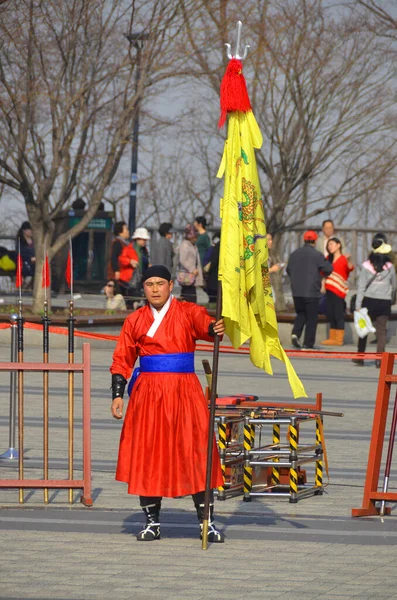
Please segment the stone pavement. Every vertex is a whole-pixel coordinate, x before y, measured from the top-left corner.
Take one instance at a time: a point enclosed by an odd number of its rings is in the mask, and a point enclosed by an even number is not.
[[[142,518],[136,497],[127,496],[125,485],[113,480],[121,424],[110,418],[109,368],[113,345],[107,341],[92,348],[92,444],[94,505],[91,509],[81,506],[77,491],[73,506],[67,505],[67,491],[50,491],[51,504],[44,508],[41,491],[26,491],[26,503],[19,507],[17,490],[0,490],[0,598],[91,599],[113,598],[141,600],[276,598],[314,599],[322,596],[328,600],[397,598],[397,522],[394,515],[385,518],[351,519],[351,508],[361,506],[378,373],[373,363],[359,369],[350,362],[301,358],[293,361],[311,399],[320,391],[324,394],[324,409],[345,412],[344,418],[325,418],[324,427],[330,466],[330,481],[323,496],[311,497],[294,504],[279,498],[257,498],[245,504],[240,496],[216,504],[216,521],[226,535],[226,543],[201,550],[192,498],[164,499],[162,515],[162,540],[149,544],[138,543],[132,534],[141,528]],[[252,393],[264,400],[285,401],[292,400],[282,363],[273,360],[274,377],[267,376],[252,366],[247,356],[220,355],[219,394]],[[52,477],[67,478],[67,406],[66,375],[50,375],[50,473]],[[42,477],[42,375],[28,374],[25,384],[26,477]],[[7,449],[8,437],[9,374],[0,373],[0,453]],[[81,377],[76,375],[76,477],[81,467]],[[0,461],[0,478],[17,477],[17,467],[14,461]],[[51,361],[63,361],[67,359],[66,346],[50,350]],[[27,346],[24,360],[40,360],[38,348]],[[9,360],[9,348],[3,336],[0,341],[0,360]],[[211,356],[201,352],[196,355],[196,370],[205,386],[200,360]],[[305,428],[305,439],[312,439],[314,428],[308,424]],[[396,488],[397,472],[393,469],[390,489]],[[311,467],[307,467],[308,479],[313,477]]]

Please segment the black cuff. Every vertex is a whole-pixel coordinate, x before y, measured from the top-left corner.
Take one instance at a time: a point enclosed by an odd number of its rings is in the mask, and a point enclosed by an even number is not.
[[[211,322],[208,327],[208,335],[212,337],[215,337],[216,333],[215,334],[214,328],[215,322]]]
[[[125,387],[127,383],[127,381],[122,375],[118,374],[112,374],[112,383],[111,387],[112,391],[112,399],[114,399],[118,397],[123,398]]]

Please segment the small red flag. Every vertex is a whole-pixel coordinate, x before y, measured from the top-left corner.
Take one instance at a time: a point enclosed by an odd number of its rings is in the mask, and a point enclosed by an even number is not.
[[[72,274],[71,271],[71,255],[69,250],[67,261],[65,274],[65,278],[69,288],[71,287]]]
[[[48,257],[47,254],[45,257],[45,261],[43,265],[42,272],[42,288],[49,288],[50,286],[50,273]]]
[[[22,260],[20,254],[18,254],[17,258],[16,273],[16,277],[15,284],[17,288],[20,288],[22,285]]]

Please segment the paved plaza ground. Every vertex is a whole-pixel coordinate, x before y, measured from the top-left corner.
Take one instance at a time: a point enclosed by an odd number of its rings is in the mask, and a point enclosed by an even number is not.
[[[323,496],[311,497],[292,505],[285,499],[265,497],[245,504],[240,496],[216,504],[216,521],[227,537],[225,545],[211,545],[206,552],[201,549],[195,512],[191,498],[163,500],[162,540],[152,543],[138,543],[133,534],[139,530],[142,520],[137,498],[127,495],[126,486],[113,480],[121,425],[110,417],[110,365],[113,345],[109,342],[94,342],[92,350],[92,442],[94,507],[83,507],[76,492],[74,505],[67,505],[67,491],[50,491],[50,503],[46,508],[42,501],[42,491],[26,491],[26,503],[19,507],[17,490],[0,490],[0,598],[87,599],[115,598],[140,600],[259,599],[311,599],[323,597],[328,600],[397,598],[397,520],[395,515],[385,518],[351,519],[351,508],[361,507],[378,374],[373,362],[360,369],[348,361],[300,358],[293,361],[311,399],[319,392],[323,393],[325,410],[345,412],[344,418],[325,418],[325,435],[330,467],[330,480]],[[247,356],[222,354],[220,361],[219,394],[252,393],[267,401],[292,401],[283,365],[274,359],[274,377],[267,376],[252,366]],[[66,375],[51,375],[50,380],[50,475],[54,478],[67,478],[67,398]],[[28,374],[25,381],[26,477],[42,478],[42,375]],[[9,374],[0,373],[0,453],[8,448]],[[81,477],[81,377],[76,375],[76,476]],[[0,478],[17,477],[17,461],[0,461]],[[52,345],[51,361],[67,361],[66,340]],[[27,344],[24,360],[40,360],[40,347]],[[199,351],[196,356],[196,371],[205,386],[201,360],[211,355]],[[5,336],[0,341],[0,359],[8,361],[10,350]],[[393,469],[390,489],[397,488],[397,469]],[[305,425],[307,439],[314,437],[314,426]],[[313,479],[312,467],[307,466],[308,478]]]

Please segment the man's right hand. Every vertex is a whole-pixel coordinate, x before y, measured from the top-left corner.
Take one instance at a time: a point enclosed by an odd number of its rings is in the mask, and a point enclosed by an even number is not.
[[[122,419],[123,415],[123,409],[124,403],[122,398],[118,397],[117,397],[113,399],[111,406],[111,410],[112,416],[116,419]]]
[[[133,268],[136,268],[139,264],[139,262],[133,259],[131,259],[130,263]]]
[[[120,278],[120,272],[116,271],[114,277],[115,280],[119,280]]]

